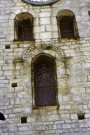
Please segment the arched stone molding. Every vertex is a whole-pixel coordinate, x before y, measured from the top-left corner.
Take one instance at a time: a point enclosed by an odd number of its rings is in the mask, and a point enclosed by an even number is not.
[[[57,9],[56,7],[52,14],[53,18],[55,16],[56,17],[58,13],[63,11],[66,10],[72,11],[74,14],[75,16],[78,12],[79,14],[79,9],[77,8],[72,7],[74,8],[71,7],[66,7],[68,8],[62,7],[60,8],[59,6]]]
[[[29,13],[34,17],[38,17],[38,14],[34,12],[36,11],[28,9],[27,10],[25,9],[18,9],[14,11],[15,12],[11,14],[9,18],[10,20],[14,20],[14,19],[18,13],[19,14],[25,12],[25,13]]]
[[[36,55],[41,54],[39,53],[44,53],[49,54],[56,58],[58,60],[60,60],[65,57],[64,53],[63,52],[60,48],[60,47],[57,46],[57,47],[50,44],[43,44],[35,46],[33,43],[31,46],[30,44],[30,47],[24,51],[23,56],[24,61],[30,63],[31,63],[32,58]]]
[[[8,24],[9,22],[8,30],[9,28],[7,35],[8,35],[7,38],[8,41],[12,40],[13,42],[14,38],[14,20],[16,16],[17,15],[24,12],[24,13],[28,13],[32,15],[34,19],[33,25],[34,23],[34,26],[36,21],[34,20],[37,19],[38,15],[37,12],[36,14],[34,10],[26,9],[28,10],[24,9],[18,9],[14,11],[9,17]]]
[[[66,35],[66,33],[62,31],[62,32],[61,31],[62,26],[60,29],[60,26],[62,25],[60,25],[62,21],[63,18],[65,19],[67,16],[67,21],[68,23],[68,20],[69,18],[71,23],[72,23],[73,31],[71,34],[72,34],[71,38],[75,38],[75,39],[79,38],[78,28],[77,25],[76,18],[74,12],[70,10],[64,10],[66,9],[62,10],[61,10],[58,12],[56,17],[57,17],[58,33],[58,38],[62,38],[62,34],[61,33],[63,33],[63,34],[65,33]],[[64,35],[66,39],[67,37],[68,39],[68,35],[66,36]],[[71,17],[73,19],[70,19]],[[64,17],[65,17],[65,18],[64,18]],[[66,23],[66,24],[67,24],[67,23]]]

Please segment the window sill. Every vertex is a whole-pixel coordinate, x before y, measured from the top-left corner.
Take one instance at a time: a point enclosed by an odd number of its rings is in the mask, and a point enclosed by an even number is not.
[[[80,40],[79,36],[78,38],[58,38],[58,41],[73,41]]]
[[[60,107],[57,105],[53,105],[55,106],[44,106],[38,107],[34,106],[33,105],[32,110],[56,110]]]
[[[28,41],[22,40],[13,40],[13,42],[18,43],[30,43],[35,41],[33,40]]]

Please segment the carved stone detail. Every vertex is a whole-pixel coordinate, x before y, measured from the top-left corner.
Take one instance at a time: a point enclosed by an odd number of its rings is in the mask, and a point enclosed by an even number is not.
[[[65,57],[63,52],[60,48],[60,46],[58,47],[57,45],[57,47],[53,45],[49,44],[45,44],[37,45],[36,46],[32,44],[33,45],[29,45],[31,46],[26,50],[25,50],[23,54],[23,58],[26,62],[27,60],[28,55],[34,51],[36,48],[37,52],[39,49],[45,50],[49,50],[47,51],[51,50],[57,53],[60,58],[61,59]],[[36,55],[36,54],[35,53],[35,55]]]

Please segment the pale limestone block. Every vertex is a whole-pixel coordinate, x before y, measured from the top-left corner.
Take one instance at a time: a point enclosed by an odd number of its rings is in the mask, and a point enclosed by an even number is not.
[[[90,93],[90,87],[87,87],[86,89],[86,93]]]
[[[16,97],[15,100],[15,104],[19,104],[19,98]]]
[[[83,109],[86,110],[87,110],[87,105],[83,105]]]
[[[28,123],[31,122],[35,122],[35,117],[31,116],[33,117],[27,117],[27,121]]]
[[[46,30],[47,31],[52,31],[52,29],[51,25],[47,25],[45,26]]]
[[[7,37],[7,41],[13,41],[14,39],[14,35],[13,35],[10,33]]]
[[[51,10],[51,8],[49,8],[45,7],[47,8],[42,8],[41,11],[44,12],[50,12]]]
[[[20,128],[19,126],[19,131],[28,131],[28,127],[26,126],[21,126]]]
[[[40,18],[40,25],[46,25],[50,24],[50,18],[46,18],[42,17],[44,18]]]
[[[90,118],[90,114],[85,114],[85,118],[88,118],[86,119]]]
[[[0,71],[0,75],[2,78],[3,72],[3,71]]]
[[[12,13],[9,18],[11,20],[13,20],[14,19],[16,15],[13,13]]]
[[[70,115],[68,114],[60,114],[60,118],[64,120],[70,120]]]
[[[40,33],[35,33],[34,36],[34,38],[38,40],[39,38],[40,40]]]
[[[52,34],[53,38],[58,38],[58,32],[53,32]]]
[[[39,18],[35,18],[34,21],[34,26],[38,26],[40,23],[40,19]]]
[[[24,112],[27,113],[31,113],[31,108],[29,107],[25,108],[24,107]]]
[[[79,125],[79,127],[82,127],[80,128],[84,127],[84,123],[80,122]]]
[[[20,98],[24,97],[22,98],[26,97],[27,97],[27,96],[26,92],[20,92],[19,94],[18,92],[18,97]]]
[[[43,32],[45,33],[40,33],[40,39],[48,39],[46,38],[51,39],[52,37],[51,32]]]
[[[4,71],[4,75],[9,76],[7,75],[12,75],[12,71]]]
[[[88,81],[90,81],[90,75],[88,75]]]
[[[22,113],[24,111],[23,108],[13,108],[13,113]]]
[[[40,31],[40,26],[34,26],[34,33],[39,33]]]
[[[51,16],[51,12],[43,12],[39,13],[39,15],[40,19],[42,17],[50,17]]]
[[[71,114],[71,119],[73,120],[77,119],[77,114]]]
[[[76,15],[76,22],[81,22],[82,18],[80,15]]]
[[[63,95],[58,94],[58,100],[60,104],[63,100],[62,97],[62,96]]]
[[[14,24],[14,20],[10,20],[8,24],[9,28],[12,27],[13,30]],[[10,30],[9,32],[11,32]]]
[[[65,105],[65,109],[70,110],[71,110],[71,105]]]
[[[20,9],[16,9],[18,10],[14,11],[14,15],[15,13],[16,15],[22,12],[21,11]]]
[[[62,128],[65,129],[70,129],[71,127],[71,125],[69,124],[62,124]]]
[[[41,25],[40,28],[40,32],[45,32],[45,25]]]
[[[8,127],[9,131],[12,132],[16,131],[17,128],[16,128],[15,124],[10,124]]]
[[[0,64],[4,64],[5,62],[5,60],[0,60]]]
[[[75,95],[73,98],[74,101],[81,102],[82,100],[81,96],[79,95]]]
[[[57,22],[56,17],[52,17],[51,19],[52,25],[56,25],[57,27]]]

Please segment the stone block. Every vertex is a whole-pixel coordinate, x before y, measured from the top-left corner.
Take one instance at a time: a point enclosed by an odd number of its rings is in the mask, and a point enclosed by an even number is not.
[[[71,114],[71,119],[73,120],[77,120],[77,114]]]
[[[40,33],[40,39],[51,39],[52,37],[51,32],[43,32],[45,33]]]
[[[26,126],[21,126],[23,127],[19,127],[19,131],[28,131],[28,127]]]
[[[50,18],[46,18],[42,17],[44,18],[40,18],[40,25],[46,25],[50,24]]]
[[[65,129],[70,129],[71,127],[71,125],[69,124],[62,124],[62,128]]]
[[[51,12],[41,12],[39,15],[40,18],[46,17],[50,17],[51,16]]]
[[[85,114],[85,118],[88,119],[90,118],[90,114]]]

